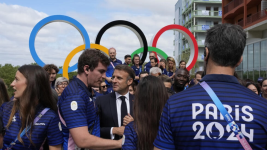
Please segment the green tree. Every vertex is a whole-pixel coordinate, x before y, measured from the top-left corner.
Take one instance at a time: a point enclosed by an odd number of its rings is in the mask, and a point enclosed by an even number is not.
[[[12,96],[13,91],[14,91],[12,87],[10,85],[13,81],[16,73],[19,67],[20,66],[14,66],[10,64],[5,64],[4,66],[0,65],[0,78],[2,78],[6,84],[8,88],[8,92],[9,96]]]

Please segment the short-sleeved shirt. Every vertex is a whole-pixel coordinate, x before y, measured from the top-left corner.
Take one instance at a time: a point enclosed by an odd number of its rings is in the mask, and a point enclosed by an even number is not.
[[[95,103],[96,98],[100,96],[103,96],[104,94],[99,93],[94,90],[93,100]]]
[[[162,69],[162,74],[167,75],[167,70],[166,69]]]
[[[190,88],[172,96],[168,99],[163,110],[160,122],[160,124],[157,136],[154,142],[154,146],[160,149],[185,149],[189,150],[193,149],[212,150],[223,150],[228,149],[239,150],[243,150],[243,147],[234,135],[227,123],[206,91],[198,84]],[[213,90],[241,130],[252,149],[263,149],[267,148],[267,101],[260,97],[250,90],[239,84],[237,79],[233,76],[225,75],[207,75],[200,81],[205,81]]]
[[[29,139],[26,135],[22,136],[22,139],[24,143],[24,147],[21,142],[17,141],[15,145],[12,148],[12,150],[33,150],[40,149],[41,146],[43,142],[47,139],[49,145],[54,146],[59,145],[63,143],[63,136],[61,131],[60,130],[60,121],[57,113],[50,109],[43,115],[40,119],[31,129],[32,129],[31,140],[33,141],[34,145],[31,144]],[[3,142],[3,149],[5,149],[10,146],[10,143],[14,141],[16,138],[18,134],[21,127],[21,121],[19,113],[19,111],[17,111],[14,116],[11,124],[6,131]],[[5,103],[1,106],[0,111],[1,116],[3,119],[4,126],[7,126],[11,113],[12,108],[14,104],[14,101],[10,101]],[[37,110],[36,114],[34,118],[36,118],[45,108],[39,105],[37,108]],[[30,134],[30,131],[28,131],[27,134]]]
[[[112,75],[114,71],[115,66],[123,64],[122,63],[122,61],[118,59],[117,59],[114,61],[113,62],[110,58],[110,64],[107,68],[106,75],[106,77],[112,77]],[[108,83],[106,79],[105,81],[107,85],[111,85],[109,82]]]
[[[136,150],[137,148],[137,144],[138,138],[136,132],[134,128],[134,122],[129,123],[127,126],[126,124],[124,132],[125,140],[124,145],[122,145],[122,149],[125,150]]]
[[[92,95],[91,94],[86,86],[81,80],[76,77],[74,77],[72,81],[70,83],[64,90],[62,94],[59,99],[58,104],[60,114],[62,118],[65,122],[67,126],[62,125],[64,140],[63,146],[64,150],[70,149],[74,149],[77,147],[69,131],[69,129],[87,126],[88,127],[88,131],[89,133],[89,129],[93,128],[92,133],[92,135],[98,136],[99,138],[100,134],[100,125],[99,118],[97,114],[97,107],[95,107]]]
[[[149,60],[149,62],[145,64],[144,68],[145,72],[146,70],[150,70],[152,66],[151,67],[151,62]],[[148,71],[148,73],[149,73],[149,72]]]
[[[138,69],[135,65],[131,67],[134,71],[135,72],[135,76],[139,76],[142,71],[142,66],[138,66],[140,67]],[[140,80],[135,80],[138,81]]]
[[[174,73],[174,72],[170,70],[169,72],[168,70],[166,75],[169,77],[171,77]]]

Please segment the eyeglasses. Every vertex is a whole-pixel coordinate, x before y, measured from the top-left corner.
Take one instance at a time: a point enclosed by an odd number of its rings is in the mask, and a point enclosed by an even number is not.
[[[57,85],[62,85],[67,86],[69,84],[67,83],[60,83]]]
[[[105,88],[108,86],[106,85],[100,87]]]

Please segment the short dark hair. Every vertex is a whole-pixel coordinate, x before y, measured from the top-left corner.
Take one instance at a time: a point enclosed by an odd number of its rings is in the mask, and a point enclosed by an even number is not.
[[[183,62],[187,63],[185,62],[187,61],[182,60],[179,62],[179,65]]]
[[[140,63],[140,56],[137,54],[136,53],[133,57],[132,62],[133,65],[135,65],[134,61],[135,57],[139,57],[139,65]]]
[[[102,65],[106,66],[106,68],[109,64],[110,66],[110,62],[108,58],[108,57],[98,50],[96,49],[88,49],[84,50],[82,54],[80,56],[78,60],[78,74],[80,74],[84,72],[84,66],[87,65],[88,65],[90,70],[92,71],[97,67],[99,62],[103,64]]]
[[[189,71],[185,68],[180,68],[176,70],[175,75],[176,77],[178,75],[178,71],[181,70],[183,70],[188,74],[187,79],[187,83],[189,83],[190,79],[189,80],[190,75]]]
[[[126,58],[130,57],[132,56],[128,54],[124,56],[124,59],[128,59]]]
[[[151,58],[150,61],[153,60],[157,63],[158,63],[158,59],[154,57],[155,58]]]
[[[59,71],[59,70],[57,66],[53,64],[47,64],[42,68],[47,72],[51,72],[51,71],[53,68],[56,72],[57,74]]]
[[[117,70],[124,71],[128,73],[128,80],[131,79],[133,79],[134,81],[135,77],[135,73],[133,69],[127,65],[117,65],[116,67],[115,65],[115,70]]]
[[[238,62],[243,54],[244,49],[246,44],[246,34],[242,28],[241,26],[228,24],[218,24],[207,31],[207,33],[205,41],[205,47],[207,47],[209,51],[209,55],[212,60],[212,61],[221,66],[228,66],[235,67]]]
[[[197,71],[195,75],[195,79],[197,74],[201,75],[202,78],[203,72],[204,71]]]
[[[164,62],[166,64],[167,63],[166,58],[165,60],[164,58],[160,60],[160,62]]]
[[[163,75],[157,77],[163,82],[168,82],[172,84],[172,79],[168,77],[168,76],[163,74]]]
[[[141,74],[148,74],[148,75],[150,74],[146,71],[142,71],[139,75],[139,78]]]

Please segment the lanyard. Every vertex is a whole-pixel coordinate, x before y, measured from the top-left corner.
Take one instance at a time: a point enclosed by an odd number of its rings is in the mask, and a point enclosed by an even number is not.
[[[142,71],[142,68],[143,67],[139,66],[139,75]]]
[[[111,61],[111,65],[113,66],[114,69],[115,67]]]
[[[50,108],[45,108],[34,120],[33,125],[35,125],[39,120]],[[26,127],[22,132],[20,135],[20,137],[24,136],[30,129],[31,128],[31,124],[30,126]],[[17,138],[12,142],[11,142],[9,147],[7,147],[7,150],[11,150],[12,148],[16,143],[18,139]]]
[[[237,138],[245,150],[252,150],[252,149],[242,133],[241,132],[238,126],[234,121],[221,102],[217,96],[208,84],[204,81],[203,82],[199,84],[204,88],[211,98],[221,113],[224,117],[230,127],[230,128],[234,133]]]

